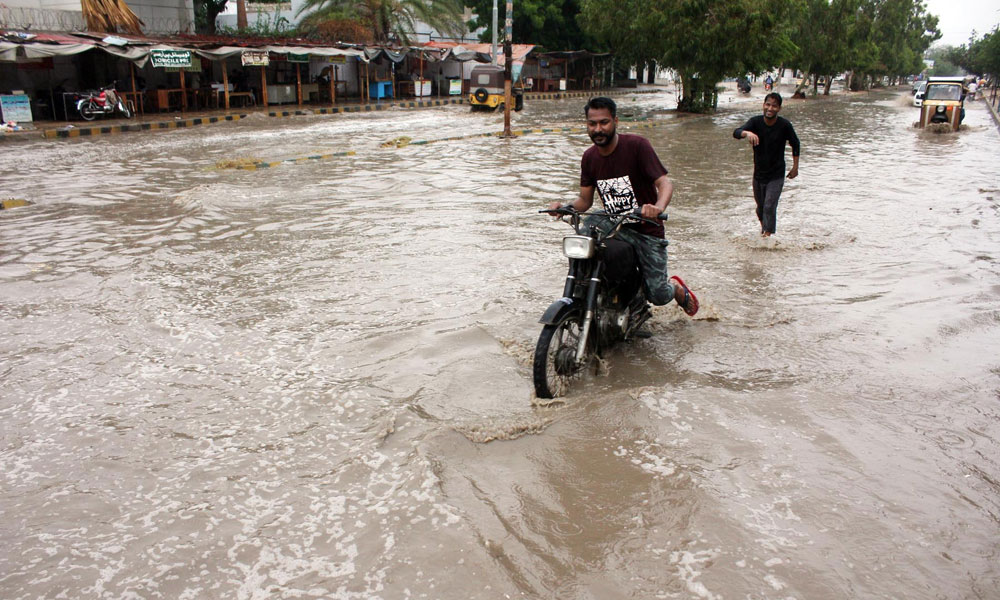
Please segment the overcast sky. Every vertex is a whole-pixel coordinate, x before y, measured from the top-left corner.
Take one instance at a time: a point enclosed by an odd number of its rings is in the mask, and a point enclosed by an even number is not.
[[[979,37],[993,31],[1000,21],[1000,0],[924,0],[928,13],[938,16],[939,20],[938,26],[943,37],[935,43],[956,46],[967,43],[971,33],[974,29]]]

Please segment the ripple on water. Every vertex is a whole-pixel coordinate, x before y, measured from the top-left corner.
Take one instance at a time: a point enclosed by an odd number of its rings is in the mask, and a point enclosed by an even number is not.
[[[580,155],[590,142],[580,128],[582,100],[534,102],[515,118],[518,126],[567,125],[575,131],[379,148],[393,138],[432,139],[500,130],[500,115],[471,114],[466,106],[279,120],[257,117],[233,124],[150,134],[27,145],[1,155],[5,185],[36,204],[0,215],[1,411],[9,440],[0,459],[5,522],[26,524],[8,535],[4,594],[13,598],[68,596],[499,597],[518,594],[564,597],[824,597],[816,581],[862,596],[988,596],[996,579],[996,360],[990,355],[996,328],[997,262],[988,259],[997,236],[998,147],[985,110],[969,110],[974,127],[950,137],[912,131],[912,111],[875,93],[788,103],[785,110],[805,144],[802,175],[785,186],[774,248],[761,245],[750,195],[751,150],[731,138],[731,129],[759,110],[759,101],[707,118],[670,120],[635,130],[651,139],[676,184],[668,230],[671,265],[702,297],[702,312],[693,321],[672,306],[654,310],[653,338],[626,345],[605,357],[605,372],[584,377],[565,406],[531,404],[530,362],[540,314],[561,289],[566,266],[557,242],[569,229],[536,214],[540,206],[578,194]],[[357,150],[354,156],[253,171],[218,171],[215,162],[249,155],[274,160],[334,150]],[[657,116],[676,100],[672,93],[620,96],[623,116]]]

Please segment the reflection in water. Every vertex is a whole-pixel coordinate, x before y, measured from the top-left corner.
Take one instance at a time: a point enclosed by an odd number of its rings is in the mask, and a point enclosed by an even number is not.
[[[703,310],[691,321],[672,305],[654,310],[653,337],[614,349],[604,373],[588,377],[563,404],[535,405],[528,366],[541,312],[561,291],[564,263],[557,244],[565,228],[536,212],[550,201],[572,198],[587,137],[581,132],[534,134],[510,141],[487,136],[385,149],[381,144],[401,136],[429,140],[499,131],[503,118],[454,106],[425,111],[256,120],[152,135],[25,143],[3,156],[5,195],[36,203],[0,214],[2,489],[6,551],[0,556],[6,597],[432,598],[915,597],[988,597],[998,586],[998,391],[997,334],[998,146],[985,108],[971,105],[963,133],[936,137],[911,128],[915,110],[888,93],[786,103],[803,144],[801,177],[785,185],[778,238],[762,244],[753,211],[750,150],[730,133],[759,107],[732,103],[718,116],[675,119],[663,113],[668,93],[622,98],[623,114],[640,121],[677,184],[670,220],[671,267],[697,290]],[[578,127],[582,101],[537,101],[515,117],[517,127]],[[267,161],[348,150],[356,154],[250,172],[214,169],[218,160],[252,157]]]

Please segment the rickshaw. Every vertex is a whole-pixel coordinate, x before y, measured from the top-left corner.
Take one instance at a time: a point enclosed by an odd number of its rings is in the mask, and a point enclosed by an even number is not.
[[[923,94],[920,117],[918,126],[922,128],[932,125],[940,124],[949,126],[952,131],[958,130],[964,117],[964,102],[966,91],[964,87],[964,77],[929,77]]]
[[[473,110],[493,110],[503,106],[505,100],[504,81],[504,67],[496,65],[479,65],[473,68],[470,77],[470,87],[473,91],[469,94],[468,101]],[[523,110],[523,90],[517,81],[511,91],[514,102],[513,110],[518,111]]]

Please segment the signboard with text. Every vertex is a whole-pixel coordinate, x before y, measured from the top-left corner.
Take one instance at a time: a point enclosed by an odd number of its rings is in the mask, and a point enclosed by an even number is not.
[[[150,54],[151,62],[154,67],[170,67],[185,68],[192,66],[192,52],[184,50],[173,50],[153,49]]]
[[[241,55],[242,63],[243,66],[265,66],[269,65],[269,55],[267,51],[262,51],[244,50]]]
[[[0,110],[3,122],[29,122],[33,121],[29,97],[24,94],[14,94],[10,95],[0,95]]]
[[[182,71],[191,72],[199,72],[202,70],[201,57],[193,57],[190,65],[186,67],[167,67],[165,72],[178,72]]]

